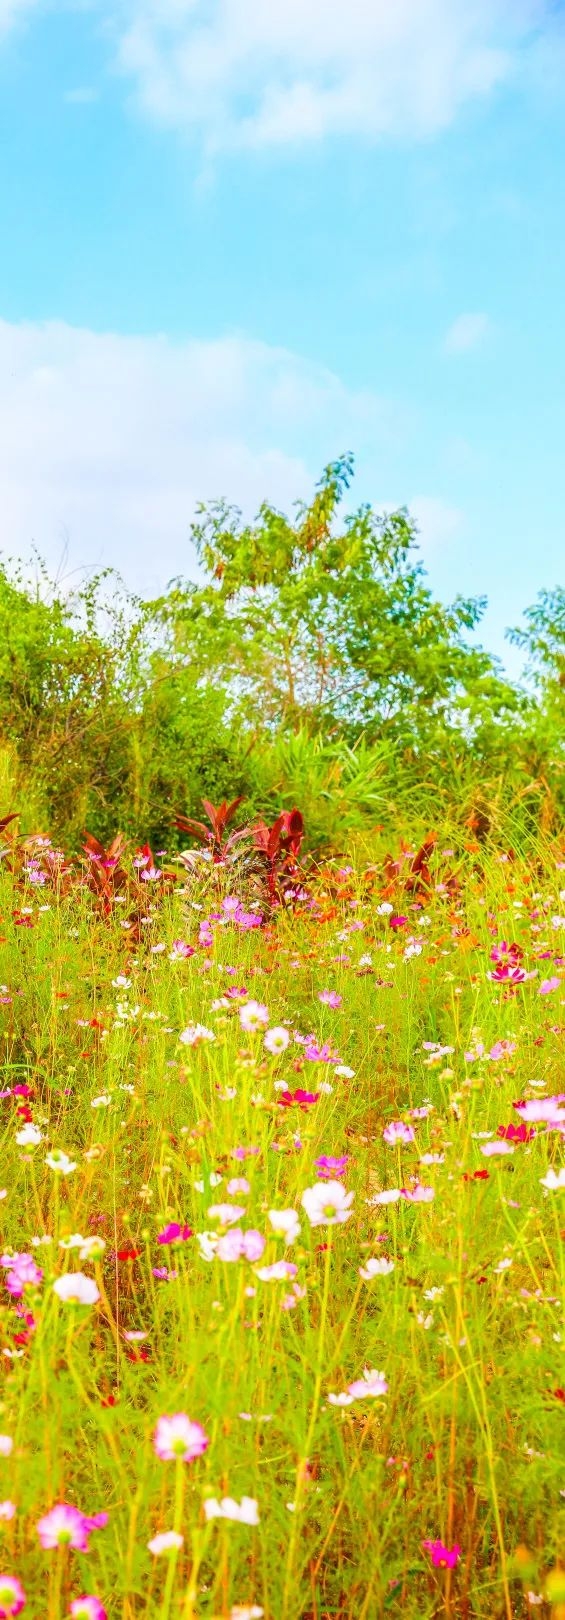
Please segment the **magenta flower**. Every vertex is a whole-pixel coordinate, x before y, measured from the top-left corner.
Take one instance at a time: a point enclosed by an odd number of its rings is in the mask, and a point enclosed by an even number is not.
[[[435,1540],[424,1540],[422,1543],[423,1548],[429,1553],[433,1566],[437,1568],[454,1568],[459,1560],[461,1549],[459,1545],[455,1544],[452,1548],[448,1548],[440,1539]]]
[[[89,1518],[74,1506],[67,1504],[57,1504],[39,1520],[36,1526],[43,1549],[48,1550],[68,1546],[75,1551],[88,1552],[88,1536],[92,1530],[104,1527],[108,1520],[108,1514],[102,1513]]]
[[[154,1451],[161,1460],[192,1461],[204,1453],[209,1444],[209,1439],[201,1425],[188,1417],[186,1413],[177,1413],[170,1416],[163,1416],[158,1419],[153,1436]]]
[[[393,1121],[383,1129],[383,1140],[389,1145],[409,1144],[415,1140],[415,1133],[412,1127],[406,1124],[402,1121]]]
[[[349,1155],[343,1155],[340,1157],[334,1157],[326,1155],[320,1155],[314,1162],[320,1180],[330,1180],[336,1177],[340,1177],[345,1174],[346,1167],[349,1162]]]
[[[84,1595],[70,1602],[69,1612],[76,1620],[107,1620],[107,1612],[104,1607],[99,1598],[93,1595]]]
[[[176,1222],[169,1222],[163,1230],[158,1236],[157,1241],[161,1244],[169,1244],[178,1241],[187,1241],[192,1235],[192,1229],[187,1225],[182,1225]]]
[[[0,1263],[8,1273],[6,1280],[6,1288],[12,1296],[19,1297],[23,1294],[26,1286],[39,1285],[43,1278],[43,1273],[29,1253],[17,1253],[12,1256],[4,1254],[1,1258]]]
[[[20,1582],[16,1577],[8,1575],[0,1575],[0,1620],[7,1620],[18,1615],[26,1604],[26,1594]]]

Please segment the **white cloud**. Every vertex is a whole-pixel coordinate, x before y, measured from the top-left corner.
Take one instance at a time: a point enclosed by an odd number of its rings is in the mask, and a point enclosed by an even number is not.
[[[228,146],[277,146],[335,135],[358,135],[371,138],[429,136],[449,124],[463,104],[486,95],[517,69],[521,50],[551,11],[551,0],[112,0],[118,8],[120,69],[133,79],[140,104],[157,121],[203,135],[209,151]]]
[[[490,323],[487,314],[483,312],[470,312],[459,315],[450,326],[445,337],[445,349],[450,353],[454,354],[463,353],[475,348],[482,341],[489,329]]]
[[[43,0],[0,0],[0,39],[22,18],[40,4]]]
[[[2,554],[29,558],[33,542],[53,568],[69,540],[69,566],[111,564],[121,569],[129,583],[143,590],[159,589],[177,572],[190,573],[195,565],[187,533],[198,500],[224,496],[252,515],[265,497],[286,508],[296,499],[308,496],[325,460],[349,447],[382,461],[400,423],[374,394],[349,391],[333,373],[286,351],[239,336],[175,344],[163,337],[130,337],[79,330],[62,323],[11,325],[0,321],[0,486],[2,490]],[[307,444],[308,467],[302,457]]]

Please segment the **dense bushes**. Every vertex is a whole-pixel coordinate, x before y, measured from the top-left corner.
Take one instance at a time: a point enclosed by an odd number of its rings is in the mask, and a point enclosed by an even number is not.
[[[7,565],[0,569],[0,776],[4,810],[18,804],[26,831],[44,827],[72,848],[87,825],[105,840],[118,828],[148,837],[154,848],[175,845],[174,811],[194,811],[202,797],[245,796],[252,810],[268,814],[296,801],[305,811],[311,841],[339,846],[345,835],[402,818],[416,824],[441,818],[520,826],[560,824],[565,806],[563,735],[565,707],[565,592],[544,592],[514,634],[528,660],[526,685],[514,686],[473,638],[485,603],[458,599],[447,608],[433,599],[417,554],[415,527],[405,511],[379,516],[366,507],[338,521],[352,471],[350,457],[327,468],[310,507],[299,507],[292,521],[265,505],[250,527],[222,503],[202,510],[193,531],[203,582],[177,582],[155,603],[131,598],[112,574],[98,575],[72,595],[50,584],[42,569],[34,586]]]

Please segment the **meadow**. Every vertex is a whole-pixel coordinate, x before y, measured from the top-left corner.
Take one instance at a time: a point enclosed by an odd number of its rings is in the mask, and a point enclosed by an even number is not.
[[[352,843],[351,857],[257,869],[240,849],[214,860],[206,847],[180,859],[88,842],[82,862],[64,860],[44,837],[17,841],[7,828],[0,871],[2,1052],[0,1524],[0,1616],[40,1617],[259,1620],[368,1620],[383,1615],[472,1620],[565,1614],[563,1420],[562,1273],[565,987],[565,849],[541,840],[522,856],[466,836],[367,855]]]

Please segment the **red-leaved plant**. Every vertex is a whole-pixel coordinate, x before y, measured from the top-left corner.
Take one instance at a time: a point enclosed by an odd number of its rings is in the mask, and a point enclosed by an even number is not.
[[[222,862],[231,855],[239,843],[250,838],[250,828],[246,826],[226,836],[227,828],[232,821],[239,806],[243,801],[243,796],[239,796],[230,803],[225,800],[217,807],[205,798],[202,803],[210,824],[208,828],[204,823],[180,814],[175,815],[175,825],[181,831],[190,835],[207,848],[215,865]]]
[[[274,904],[291,879],[296,877],[298,858],[304,834],[304,821],[301,813],[296,807],[289,811],[283,811],[270,826],[261,820],[252,828],[255,847],[262,858],[262,864],[266,879],[270,903]]]

